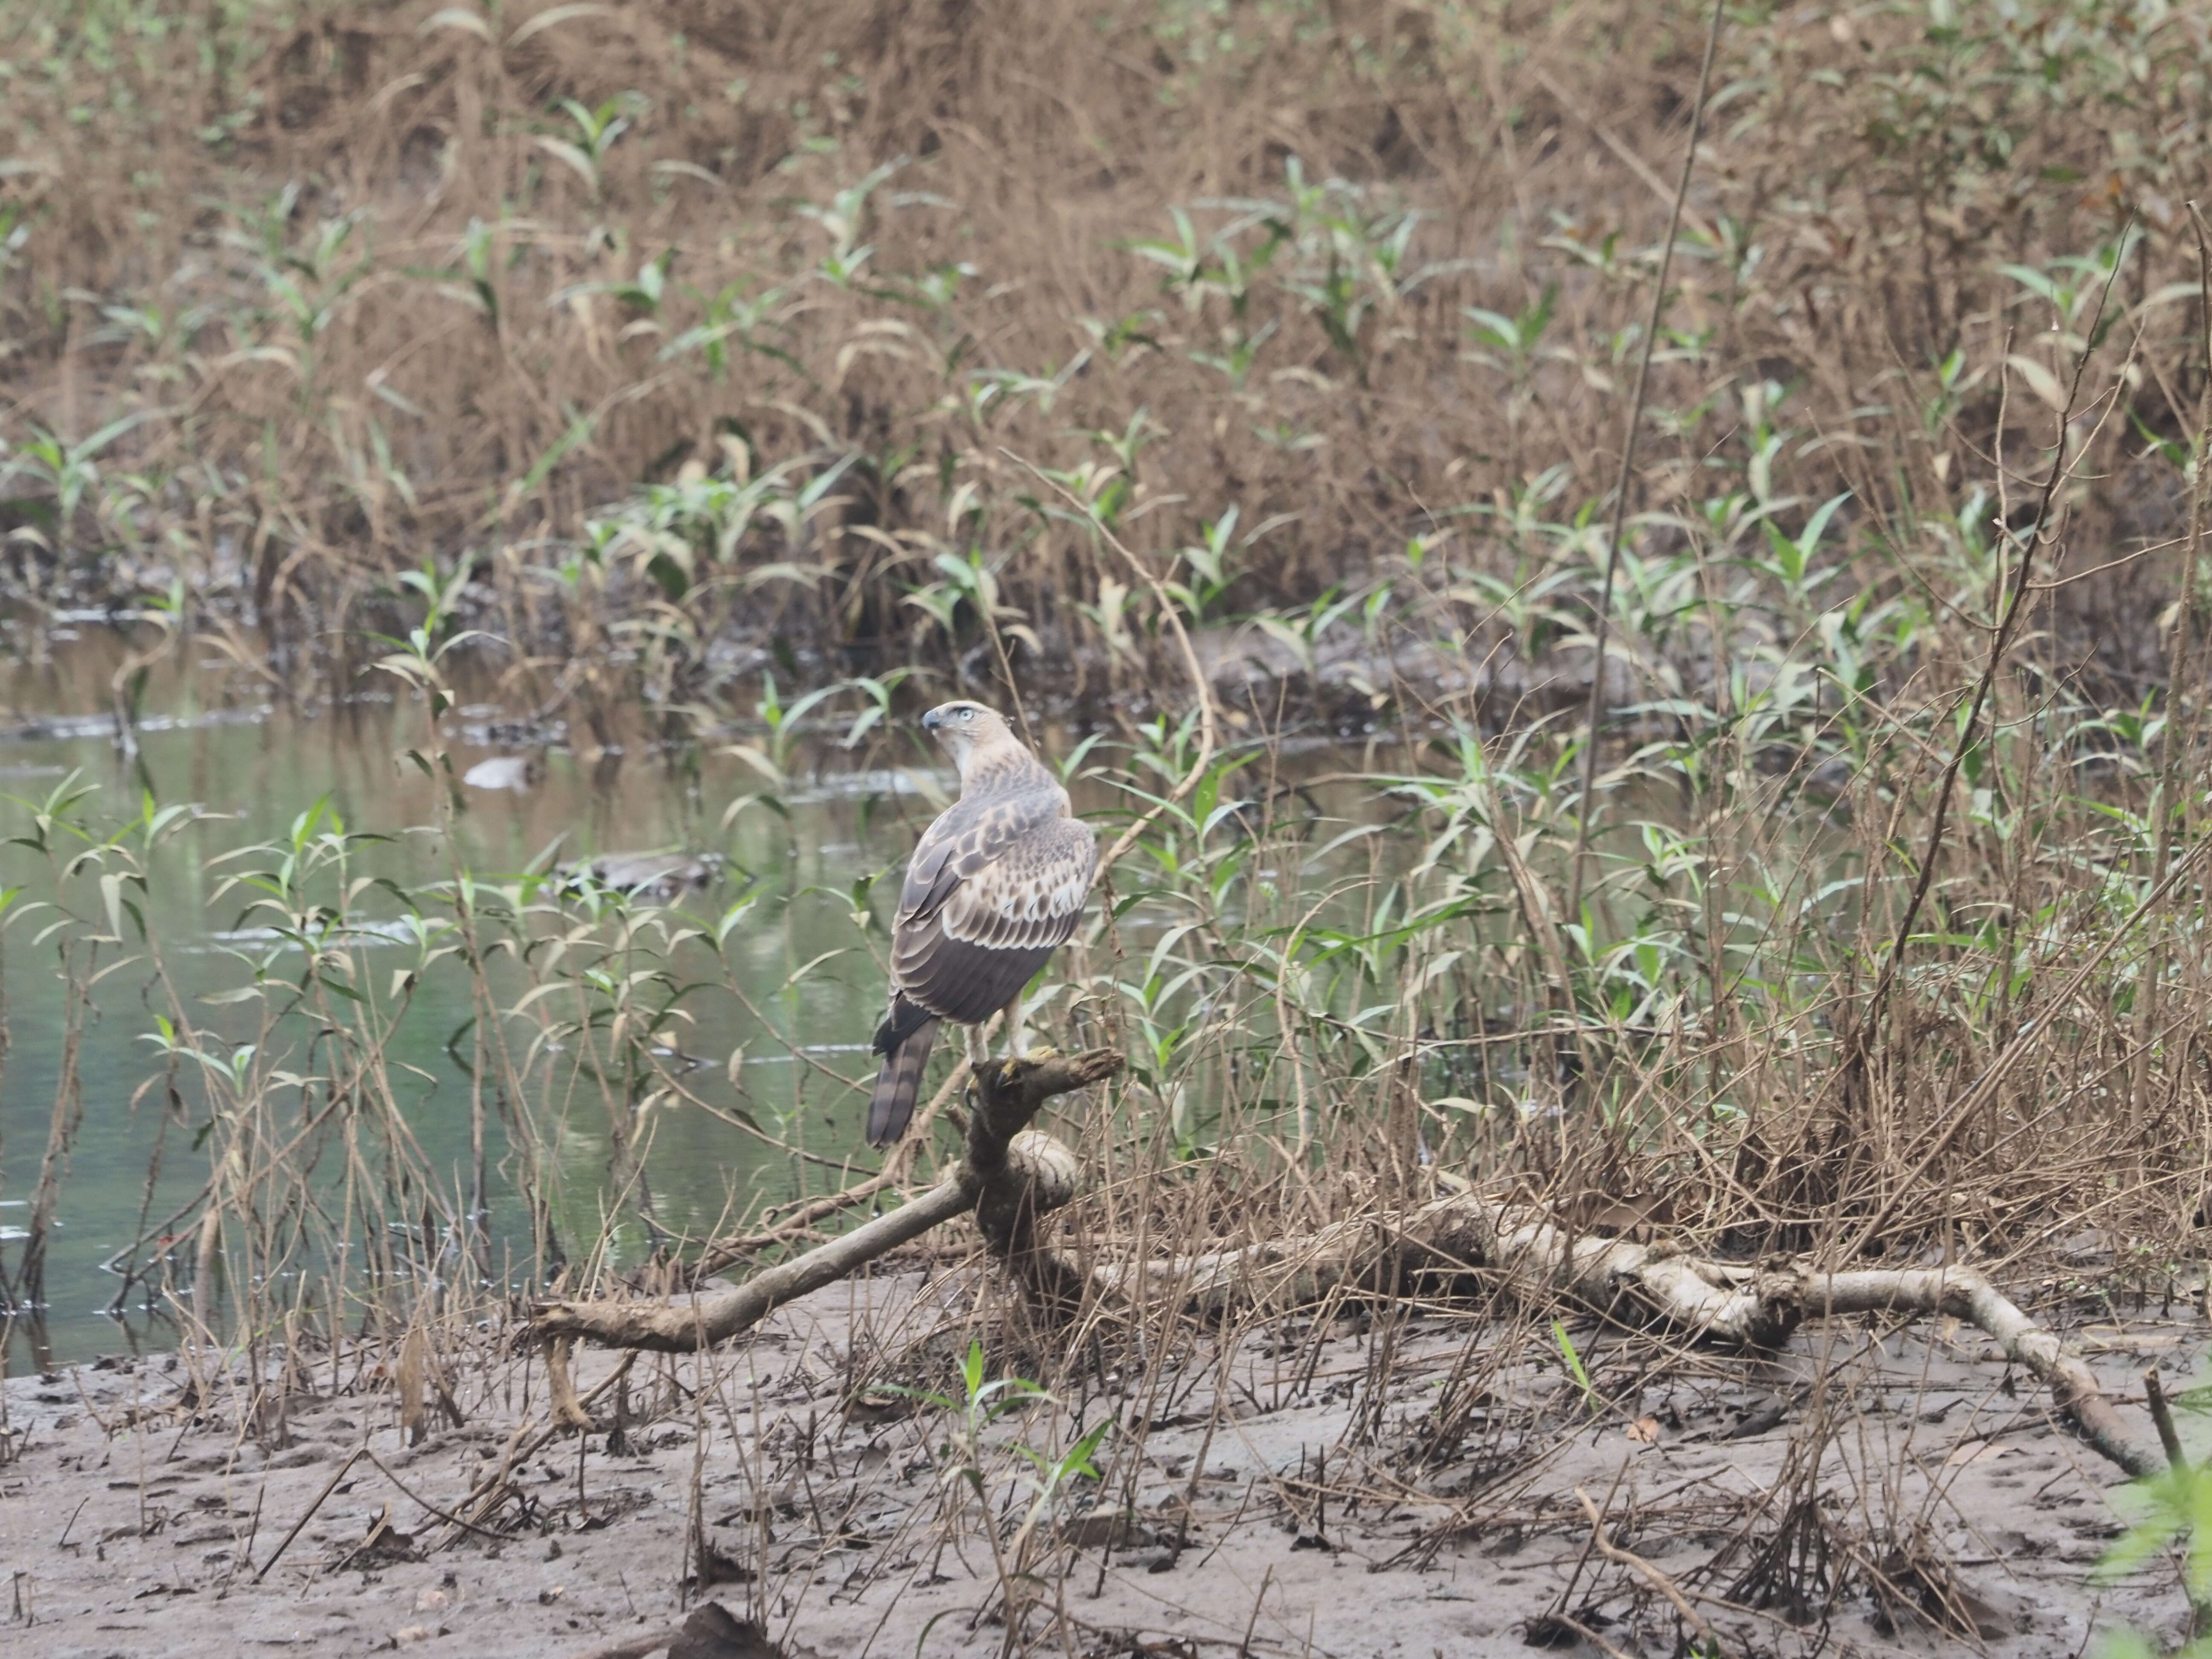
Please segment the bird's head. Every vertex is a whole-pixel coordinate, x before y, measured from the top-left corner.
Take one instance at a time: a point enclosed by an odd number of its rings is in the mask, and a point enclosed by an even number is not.
[[[1012,740],[1012,733],[1000,714],[972,701],[952,701],[930,709],[921,718],[921,726],[943,744],[963,775],[966,775],[970,757],[1000,742]]]

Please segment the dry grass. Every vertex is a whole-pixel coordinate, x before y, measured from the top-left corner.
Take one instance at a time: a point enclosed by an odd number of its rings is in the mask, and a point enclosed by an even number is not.
[[[665,702],[720,696],[781,636],[814,678],[923,660],[988,679],[988,603],[1026,678],[1076,692],[1145,684],[1159,622],[1149,597],[1059,513],[1022,463],[1063,471],[1212,618],[1274,614],[1311,632],[1322,594],[1398,584],[1390,623],[1545,660],[1546,633],[1500,599],[1534,586],[1554,635],[1587,612],[1590,534],[1564,532],[1604,501],[1704,29],[1699,8],[1391,7],[1355,18],[1308,6],[1067,9],[1011,1],[989,6],[510,8],[495,19],[419,3],[286,15],[251,5],[172,21],[128,4],[18,10],[6,307],[21,585],[45,595],[185,589],[263,627],[255,654],[354,618],[398,569],[472,556],[501,631]],[[2154,447],[2194,428],[2194,249],[2181,204],[2202,185],[2204,17],[2191,10],[2051,3],[2008,17],[1972,7],[1947,29],[1887,6],[1729,14],[1632,502],[1647,556],[1728,536],[1721,504],[1743,492],[1794,532],[1809,504],[1850,488],[1839,585],[1883,594],[1957,561],[1942,526],[2002,501],[2014,520],[2125,224],[2134,235],[2110,305],[2069,558],[2087,571],[2179,529],[2174,468]],[[2172,591],[2172,559],[2122,563],[2060,592],[2051,656],[2135,699],[2162,663],[2148,621]],[[130,414],[145,418],[70,470],[29,456],[34,426],[76,444]],[[1240,513],[1219,568],[1173,562],[1231,507]],[[1445,538],[1455,580],[1409,579],[1405,550]],[[733,506],[711,483],[776,478]]]

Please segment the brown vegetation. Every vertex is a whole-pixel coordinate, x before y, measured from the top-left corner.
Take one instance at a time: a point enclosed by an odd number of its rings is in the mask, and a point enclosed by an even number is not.
[[[1397,580],[1391,628],[1535,659],[1590,603],[1591,536],[1560,533],[1607,495],[1705,29],[1698,6],[1382,6],[1356,18],[1315,5],[1073,8],[1032,0],[889,5],[365,6],[164,16],[114,3],[17,9],[4,333],[15,395],[4,429],[19,461],[34,426],[75,445],[120,416],[145,418],[98,449],[96,488],[25,461],[15,475],[25,586],[109,598],[142,586],[239,600],[278,642],[349,617],[399,569],[474,556],[493,626],[574,659],[531,676],[532,702],[607,674],[662,702],[719,692],[776,636],[798,644],[815,678],[948,658],[988,680],[994,623],[1026,678],[1077,690],[1142,682],[1160,617],[1025,469],[1060,471],[1217,617],[1280,614],[1273,667],[1296,675],[1322,595]],[[1729,538],[1712,505],[1742,489],[1794,532],[1810,503],[1851,489],[1844,584],[1879,592],[1944,573],[1943,519],[1974,501],[2017,521],[2095,306],[2111,333],[2087,390],[2069,561],[2086,572],[2179,531],[2174,471],[2153,447],[2194,427],[2195,252],[2183,204],[2205,179],[2203,14],[2057,3],[1950,21],[1873,5],[1727,17],[1633,492],[1644,552]],[[2171,559],[2126,562],[2062,591],[2051,654],[2134,689],[2162,661],[2148,620],[2172,590]],[[1233,507],[1224,557],[1176,563]],[[1446,556],[1409,573],[1405,553],[1449,541]]]
[[[1044,1022],[1070,1048],[1109,1050],[1126,1072],[1060,1125],[1087,1188],[1041,1225],[1055,1294],[1012,1305],[981,1259],[955,1260],[895,1321],[848,1318],[835,1389],[810,1376],[793,1412],[832,1397],[862,1435],[905,1402],[951,1425],[919,1533],[985,1555],[1006,1650],[1073,1647],[1081,1623],[1024,1587],[1073,1582],[1049,1522],[1130,1521],[1171,1421],[1197,1439],[1184,1503],[1258,1367],[1311,1382],[1349,1343],[1330,1453],[1352,1476],[1270,1464],[1273,1511],[1298,1539],[1346,1498],[1443,1510],[1392,1565],[1425,1568],[1489,1528],[1571,1539],[1580,1553],[1535,1637],[1571,1637],[1587,1560],[1605,1563],[1606,1597],[1680,1645],[1724,1610],[1757,1627],[1834,1614],[1863,1594],[1885,1617],[1987,1637],[1930,1519],[1952,1501],[1954,1445],[1931,1474],[1868,1427],[1919,1420],[1894,1386],[1883,1310],[1980,1321],[2130,1468],[2147,1443],[2058,1337],[2203,1294],[2212,1145],[2202,579],[2208,273],[2188,205],[2206,183],[2208,13],[2058,0],[1787,11],[1277,4],[21,9],[11,97],[24,120],[7,177],[3,331],[18,389],[3,434],[27,641],[72,598],[138,595],[154,627],[115,670],[126,728],[150,664],[186,638],[305,696],[317,668],[374,659],[422,774],[449,783],[456,696],[450,651],[491,663],[518,731],[605,750],[636,719],[678,759],[738,725],[746,789],[779,815],[838,709],[849,757],[906,759],[888,719],[902,674],[965,681],[1039,717],[1093,815],[1130,820]],[[95,1033],[94,988],[124,959],[158,1013],[151,1095],[191,1122],[209,1184],[116,1265],[183,1326],[191,1409],[218,1397],[240,1439],[281,1440],[290,1401],[341,1387],[390,1401],[411,1441],[493,1399],[490,1350],[518,1329],[480,1224],[496,1175],[526,1201],[526,1282],[593,1301],[817,1244],[935,1149],[714,1241],[663,1224],[645,1175],[654,1122],[709,1109],[799,1170],[834,1164],[817,1126],[850,1081],[758,1007],[737,924],[811,897],[749,888],[705,921],[586,870],[369,890],[314,820],[225,866],[249,913],[303,945],[212,1012],[186,994],[127,905],[179,830],[154,804],[112,823],[66,782],[31,812],[70,1050]],[[1692,1376],[1741,1389],[1783,1362],[1697,1352],[1630,1326],[1574,1274],[1701,1263],[1699,1282],[1741,1288],[1748,1335],[1829,1289],[1874,1321],[1856,1370],[1801,1337],[1765,1432],[1787,1421],[1787,1453],[1660,1575],[1606,1524],[1617,1511],[1522,1477],[1597,1421],[1646,1446]],[[416,1004],[464,981],[472,1169],[442,1170],[413,1139],[391,1056]],[[562,1346],[508,1450],[427,1513],[512,1542],[554,1511],[520,1468],[591,1419]],[[808,1113],[785,1138],[730,1108],[746,1057],[696,1073],[664,1037],[726,991],[809,1076]],[[607,1180],[580,1234],[556,1218],[562,1115],[605,1109]],[[1707,20],[1714,80],[1657,334],[1644,330]],[[654,1405],[705,1441],[731,1355],[657,1365]],[[770,1551],[765,1485],[744,1568],[763,1606],[803,1606],[841,1529],[799,1569]],[[987,1370],[1055,1391],[1041,1449],[978,1404]],[[1404,1217],[1462,1228],[1441,1271],[1393,1272]],[[1545,1229],[1565,1283],[1514,1268],[1502,1218]],[[835,918],[836,950],[880,951],[866,882]],[[82,1116],[73,1070],[57,1092],[47,1164],[64,1168]],[[2194,1527],[2185,1466],[2141,1554]],[[967,1207],[963,1188],[867,1224],[882,1237]],[[1301,763],[1289,739],[1332,722],[1365,746]],[[362,955],[396,895],[413,964]],[[724,1416],[730,1457],[762,1456],[768,1416]],[[812,1415],[775,1453],[779,1479],[811,1468]],[[1594,680],[1621,712],[1610,736],[1576,727]],[[684,1570],[710,1588],[696,1479]],[[1626,499],[1608,498],[1651,353]],[[1593,623],[1609,569],[1613,648],[1594,673]],[[1018,1516],[1009,1469],[1055,1472]],[[1101,717],[1087,749],[1042,712]]]

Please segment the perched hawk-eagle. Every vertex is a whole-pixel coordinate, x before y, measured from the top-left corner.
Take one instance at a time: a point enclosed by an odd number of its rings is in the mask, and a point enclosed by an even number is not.
[[[959,773],[962,796],[927,829],[908,863],[892,932],[889,1010],[872,1045],[882,1059],[866,1130],[871,1146],[886,1146],[903,1134],[910,1119],[933,1038],[941,1019],[978,1028],[1002,1006],[1008,1011],[1009,1041],[1018,1053],[1019,994],[1054,951],[1073,933],[1086,902],[1098,858],[1093,832],[1071,816],[1069,797],[1049,772],[992,709],[957,700],[929,710],[921,723],[946,747]]]

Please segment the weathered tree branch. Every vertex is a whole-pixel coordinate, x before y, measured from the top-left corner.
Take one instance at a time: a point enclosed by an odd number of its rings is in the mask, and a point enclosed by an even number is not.
[[[2087,1364],[1971,1267],[1826,1273],[1796,1265],[1762,1269],[1700,1260],[1668,1246],[1571,1234],[1538,1209],[1462,1193],[1401,1214],[1382,1213],[1334,1224],[1308,1236],[1171,1261],[1093,1267],[1089,1282],[1109,1296],[1178,1297],[1187,1306],[1213,1310],[1241,1298],[1285,1304],[1314,1300],[1334,1284],[1384,1277],[1388,1270],[1483,1270],[1524,1300],[1570,1299],[1617,1316],[1626,1310],[1723,1342],[1770,1347],[1785,1340],[1804,1317],[1883,1312],[1951,1316],[1978,1328],[2048,1387],[2092,1448],[2134,1476],[2159,1474],[2166,1459],[2127,1429]],[[1082,1272],[1070,1255],[1049,1251],[1062,1273]]]
[[[1613,1316],[1652,1320],[1725,1343],[1771,1347],[1785,1340],[1804,1318],[1882,1312],[1950,1316],[1975,1326],[2047,1386],[2091,1447],[2132,1475],[2159,1474],[2167,1460],[2128,1430],[2087,1364],[1971,1267],[1823,1273],[1799,1263],[1760,1268],[1694,1258],[1669,1245],[1573,1234],[1538,1207],[1461,1192],[1406,1212],[1377,1212],[1334,1224],[1309,1235],[1188,1257],[1085,1267],[1073,1253],[1037,1245],[1036,1222],[1074,1198],[1079,1173],[1073,1153],[1027,1126],[1046,1099],[1095,1084],[1121,1068],[1120,1054],[1098,1049],[1083,1054],[999,1061],[981,1068],[963,1161],[937,1188],[843,1237],[720,1293],[654,1301],[552,1302],[535,1310],[531,1335],[557,1347],[580,1339],[614,1346],[684,1352],[722,1342],[750,1328],[781,1304],[846,1277],[890,1249],[973,1209],[989,1246],[1036,1288],[1066,1297],[1086,1286],[1110,1297],[1168,1300],[1208,1310],[1241,1301],[1286,1305],[1314,1300],[1336,1284],[1386,1280],[1406,1271],[1481,1271],[1524,1300],[1571,1299]]]
[[[2127,1429],[2087,1365],[1978,1273],[1970,1268],[1864,1270],[1824,1274],[1808,1271],[1795,1274],[1804,1310],[1821,1315],[1887,1311],[1948,1316],[1973,1325],[1998,1343],[2008,1359],[2025,1367],[2051,1389],[2055,1405],[2071,1416],[2087,1444],[2136,1478],[2163,1474],[2168,1466],[2160,1450],[2146,1445]]]
[[[684,1352],[716,1345],[749,1328],[781,1304],[848,1276],[887,1251],[971,1210],[976,1210],[987,1239],[1001,1254],[1028,1249],[1036,1218],[1071,1200],[1076,1188],[1074,1157],[1046,1135],[1024,1131],[1047,1099],[1092,1085],[1118,1072],[1125,1062],[1117,1052],[1098,1049],[1072,1056],[1052,1055],[996,1061],[980,1067],[965,1158],[943,1182],[921,1197],[805,1255],[762,1271],[739,1286],[716,1293],[654,1301],[606,1300],[547,1303],[534,1309],[529,1335],[544,1342],[580,1339],[607,1346]]]
[[[927,1103],[916,1113],[906,1137],[888,1153],[878,1174],[830,1194],[796,1203],[781,1213],[772,1210],[763,1214],[763,1226],[750,1234],[710,1241],[686,1268],[682,1283],[695,1286],[756,1255],[793,1243],[830,1218],[869,1202],[883,1191],[903,1184],[924,1138],[921,1132],[934,1122],[947,1102],[969,1079],[969,1063],[960,1059]],[[999,1027],[1002,1017],[995,1015],[981,1028],[987,1036]]]

